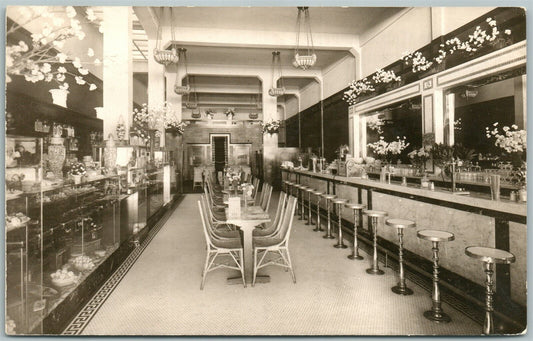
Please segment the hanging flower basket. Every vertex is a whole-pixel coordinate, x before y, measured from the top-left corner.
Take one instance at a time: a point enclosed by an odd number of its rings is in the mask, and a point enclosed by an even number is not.
[[[265,123],[261,124],[263,125],[263,133],[274,134],[278,133],[280,128],[281,122],[280,120],[272,120],[272,121]]]
[[[195,111],[197,112],[192,112],[191,116],[193,116],[191,117],[197,119],[201,118],[201,114],[200,111]]]
[[[315,64],[317,59],[316,54],[312,53],[314,54],[308,55],[303,55],[295,54],[293,64],[296,68],[300,68],[304,70],[306,70],[311,67]]]
[[[197,109],[198,107],[198,103],[194,102],[188,102],[185,104],[186,108],[191,109]]]
[[[167,124],[165,128],[166,128],[165,131],[169,133],[172,133],[173,136],[182,135],[183,135],[185,128],[187,125],[188,124],[182,121],[178,122],[177,121],[175,122],[171,122]]]
[[[285,94],[285,88],[283,87],[281,88],[270,88],[268,92],[270,96],[275,97],[281,96]]]
[[[184,95],[189,93],[190,91],[190,87],[189,85],[183,86],[175,85],[174,88],[174,92],[179,95]]]
[[[174,48],[170,50],[166,50],[154,49],[153,52],[154,58],[157,63],[161,64],[166,66],[173,63],[177,63],[179,61],[179,57],[177,54],[176,50]]]
[[[249,113],[249,118],[252,119],[257,119],[258,117],[258,113],[254,112],[255,113]]]

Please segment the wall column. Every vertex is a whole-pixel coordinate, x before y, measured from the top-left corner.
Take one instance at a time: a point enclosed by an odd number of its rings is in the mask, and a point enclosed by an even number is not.
[[[276,158],[278,146],[278,134],[263,134],[263,179],[271,184],[275,181],[276,175]],[[268,90],[273,86],[271,78],[267,71],[261,76],[262,80],[263,120],[265,123],[270,121],[279,119],[277,108],[277,97],[273,97],[268,94]]]
[[[165,67],[162,65],[156,62],[153,56],[153,50],[156,46],[156,41],[151,39],[148,42],[148,91],[148,103],[147,103],[149,107],[154,107],[162,105],[165,101]],[[160,141],[160,145],[163,146],[165,145],[165,140],[164,127],[159,128],[162,132]]]
[[[103,53],[103,117],[98,117],[104,119],[104,139],[107,139],[110,133],[116,138],[116,134],[115,129],[122,114],[126,128],[127,135],[131,124],[131,114],[133,110],[132,89],[133,80],[132,73],[131,22],[131,7],[125,6],[103,6],[104,16]]]

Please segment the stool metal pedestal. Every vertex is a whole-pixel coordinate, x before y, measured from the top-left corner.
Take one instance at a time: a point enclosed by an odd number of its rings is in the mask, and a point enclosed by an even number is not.
[[[374,210],[364,210],[363,213],[371,218],[371,226],[373,233],[373,260],[371,268],[367,269],[366,272],[373,275],[383,275],[384,271],[379,268],[378,258],[377,245],[377,236],[378,218],[388,216],[387,212]]]
[[[316,225],[315,229],[312,230],[316,232],[319,231],[323,231],[322,226],[321,228],[320,213],[320,203],[321,199],[324,194],[323,192],[318,191],[314,191],[313,193],[317,198],[316,215],[317,215],[315,223],[316,223]]]
[[[395,286],[390,289],[395,293],[401,295],[412,295],[413,291],[406,286],[403,262],[403,230],[406,228],[411,228],[416,226],[415,222],[409,220],[399,219],[389,219],[386,221],[386,225],[393,227],[397,229],[399,244],[399,274],[400,276],[399,283]]]
[[[440,323],[447,323],[451,321],[451,317],[442,311],[439,283],[439,267],[438,263],[439,259],[439,242],[453,241],[455,237],[452,233],[446,231],[434,230],[421,230],[417,232],[417,237],[421,239],[432,241],[433,261],[433,279],[432,302],[432,306],[431,310],[425,311],[423,315],[429,320]]]
[[[331,194],[326,194],[322,196],[326,199],[327,211],[327,231],[326,235],[323,236],[324,239],[333,239],[336,238],[332,235],[331,230],[331,223],[330,212],[331,200],[335,198],[336,198],[336,196]]]
[[[311,213],[311,195],[315,190],[311,188],[307,188],[306,191],[308,194],[308,200],[307,204],[308,212],[308,218],[306,223],[304,224],[307,225],[311,225],[311,218],[312,220]]]
[[[300,185],[299,189],[300,191],[301,200],[300,211],[300,215],[298,219],[299,220],[304,220],[305,214],[305,205],[304,201],[305,197],[305,193],[308,188],[308,187],[304,185]]]
[[[505,264],[509,264],[515,262],[515,256],[511,253],[504,250],[486,247],[474,246],[465,247],[465,254],[473,258],[483,261],[484,265],[484,271],[486,275],[486,294],[485,317],[483,327],[483,334],[489,335],[494,333],[493,310],[494,312],[493,299],[495,284],[494,273],[494,263]]]
[[[347,245],[345,245],[343,240],[342,233],[342,206],[348,201],[345,199],[336,198],[338,199],[333,199],[333,203],[338,206],[337,207],[338,224],[337,243],[333,246],[336,248],[347,248]]]
[[[353,210],[354,216],[354,232],[353,249],[352,254],[347,256],[348,259],[355,260],[362,260],[364,259],[360,254],[359,256],[358,243],[357,233],[358,227],[358,212],[366,207],[364,204],[352,203],[347,203],[345,206],[348,208]]]

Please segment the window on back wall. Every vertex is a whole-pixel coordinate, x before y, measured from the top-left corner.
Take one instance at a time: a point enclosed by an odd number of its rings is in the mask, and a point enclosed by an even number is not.
[[[366,155],[376,158],[379,158],[374,149],[368,147],[368,144],[374,143],[380,140],[380,138],[389,143],[405,137],[405,143],[409,145],[401,153],[397,159],[404,164],[410,164],[407,154],[411,151],[422,146],[422,114],[420,101],[420,97],[416,97],[405,101],[398,102],[365,115],[366,127]]]

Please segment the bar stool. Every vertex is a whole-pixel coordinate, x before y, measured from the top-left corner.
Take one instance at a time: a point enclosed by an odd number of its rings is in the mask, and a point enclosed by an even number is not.
[[[364,204],[352,203],[346,203],[345,206],[346,207],[353,210],[354,214],[354,234],[353,249],[352,254],[346,257],[352,260],[360,260],[364,259],[363,257],[359,255],[358,248],[357,232],[358,226],[358,216],[360,211],[366,207]]]
[[[439,267],[438,263],[439,257],[439,242],[454,241],[454,234],[446,231],[436,230],[421,230],[417,232],[417,237],[421,239],[427,240],[432,242],[433,260],[433,281],[432,304],[431,310],[425,311],[423,315],[428,319],[437,322],[442,322],[447,323],[451,321],[451,318],[442,311],[439,284]]]
[[[465,248],[465,254],[472,258],[480,260],[484,263],[483,265],[486,276],[486,297],[485,316],[483,328],[483,334],[494,334],[493,313],[494,310],[493,305],[493,300],[494,288],[496,284],[494,276],[494,263],[505,264],[510,264],[515,262],[515,256],[511,253],[500,249],[476,246],[469,246]]]
[[[328,219],[327,226],[327,231],[326,235],[323,236],[324,239],[332,239],[336,238],[331,234],[331,229],[330,210],[330,204],[332,199],[336,198],[336,196],[332,194],[323,194],[322,196],[325,200],[326,198],[327,216],[327,221]]]
[[[300,185],[299,189],[301,201],[301,205],[300,216],[298,219],[299,220],[304,220],[305,214],[305,205],[304,201],[305,197],[305,192],[308,188],[308,187],[304,185]]]
[[[371,268],[365,270],[367,273],[373,275],[383,275],[384,271],[379,268],[378,260],[377,243],[377,234],[378,220],[380,217],[384,217],[388,215],[388,213],[383,211],[373,210],[363,210],[363,214],[371,218],[371,227],[373,231],[373,260]]]
[[[305,225],[311,225],[311,195],[315,190],[312,188],[308,187],[305,191],[308,195],[308,200],[307,204],[308,212],[308,219]]]
[[[300,193],[302,186],[301,184],[295,184],[293,187],[296,193],[295,194],[297,205],[295,212],[295,215],[299,215],[300,213],[301,208],[300,199]]]
[[[342,206],[347,203],[348,200],[339,198],[337,198],[332,200],[333,203],[337,205],[338,226],[337,244],[334,245],[335,248],[347,248],[343,241],[342,232]]]
[[[403,263],[403,230],[407,228],[411,228],[416,226],[415,222],[413,221],[402,219],[386,219],[386,225],[390,226],[397,229],[399,245],[399,273],[400,277],[399,281],[397,285],[390,289],[395,293],[401,295],[412,295],[413,291],[406,286],[405,279]]]
[[[317,201],[316,216],[317,214],[316,223],[316,228],[312,230],[316,232],[319,231],[323,231],[322,227],[321,229],[320,214],[320,202],[324,193],[319,191],[314,191],[313,194],[317,197]]]

